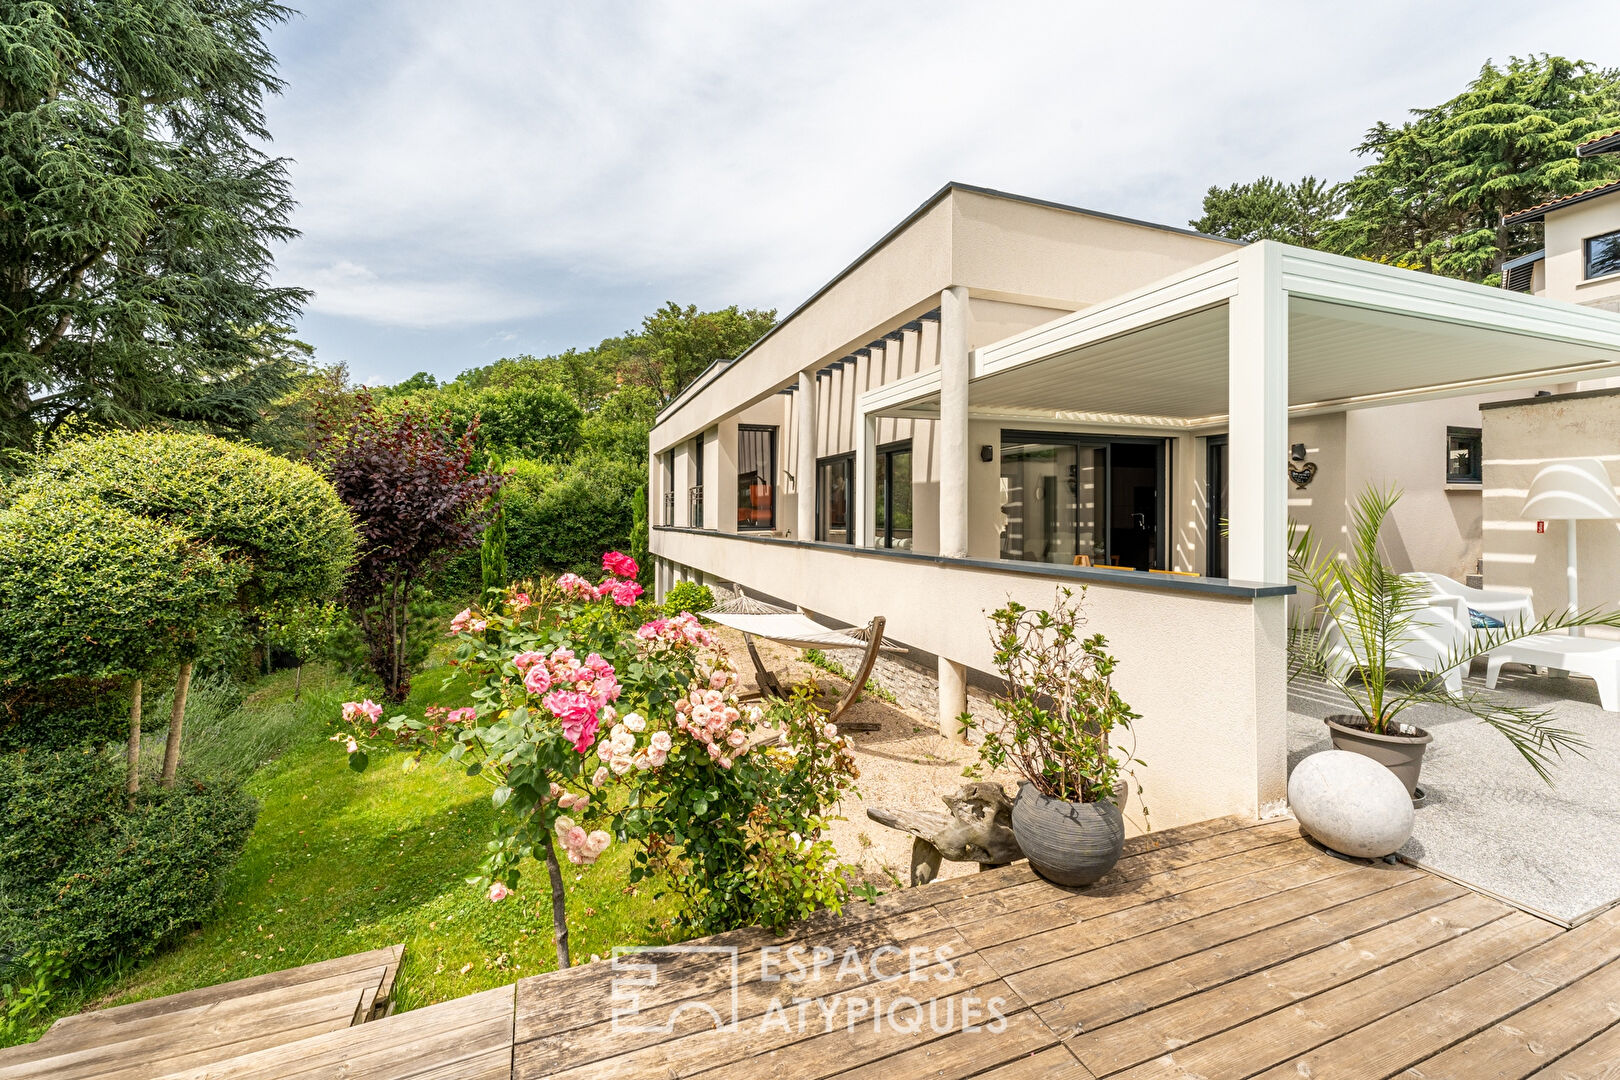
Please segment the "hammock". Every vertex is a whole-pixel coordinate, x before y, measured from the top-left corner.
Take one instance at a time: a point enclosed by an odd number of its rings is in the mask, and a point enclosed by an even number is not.
[[[740,593],[736,597],[702,613],[702,617],[740,631],[754,666],[761,694],[774,697],[788,696],[779,678],[765,666],[753,641],[754,637],[766,638],[791,647],[808,649],[841,648],[861,648],[864,654],[848,689],[829,712],[829,722],[835,723],[855,701],[869,679],[879,650],[905,652],[903,647],[883,637],[884,618],[877,615],[867,627],[837,630],[814,621],[801,613],[763,602]],[[845,724],[851,730],[876,730],[877,723]]]

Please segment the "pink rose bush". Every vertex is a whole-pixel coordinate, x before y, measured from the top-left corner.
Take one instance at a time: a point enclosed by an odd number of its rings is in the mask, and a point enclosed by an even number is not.
[[[404,750],[411,767],[430,751],[489,782],[503,822],[480,882],[494,902],[518,889],[525,859],[589,868],[609,850],[615,837],[633,841],[628,874],[632,883],[653,874],[681,901],[682,921],[696,932],[728,928],[761,918],[781,922],[780,906],[748,898],[762,870],[785,859],[802,870],[812,856],[828,867],[830,846],[818,838],[824,813],[855,778],[847,741],[823,736],[824,721],[806,697],[772,707],[772,715],[737,701],[737,676],[707,629],[691,614],[645,619],[634,559],[611,551],[601,561],[607,577],[598,585],[570,573],[544,584],[521,583],[485,607],[466,609],[452,620],[454,660],[473,684],[470,704],[381,720],[382,708],[371,701],[344,704],[340,740],[356,770],[366,768],[369,751]],[[755,733],[769,721],[782,729],[788,745],[756,750]],[[567,919],[553,906],[560,965],[567,963]],[[789,832],[811,838],[811,853],[783,854]],[[838,882],[815,894],[819,902],[840,902],[845,887]]]

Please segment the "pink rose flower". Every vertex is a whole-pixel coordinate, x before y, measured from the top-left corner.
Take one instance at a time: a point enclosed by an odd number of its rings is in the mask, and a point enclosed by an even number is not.
[[[639,572],[638,566],[634,560],[628,556],[618,552],[611,551],[603,555],[602,562],[603,569],[608,573],[618,578],[631,579],[635,578]]]
[[[546,658],[544,653],[533,651],[526,651],[516,655],[512,661],[521,673],[534,664],[544,662]]]
[[[599,596],[610,596],[616,605],[624,607],[632,606],[643,593],[642,587],[634,582],[626,580],[615,580],[610,578],[603,582],[599,590]]]
[[[509,895],[510,891],[505,884],[497,881],[492,884],[489,890],[488,895],[489,900],[493,902],[499,902],[504,899]]]
[[[552,682],[551,673],[544,664],[534,663],[527,671],[523,680],[525,689],[532,694],[544,694],[550,687]]]
[[[591,601],[599,599],[600,594],[596,587],[579,575],[571,573],[565,573],[557,579],[557,585],[565,594],[576,599]]]
[[[557,690],[547,694],[541,702],[560,722],[564,734],[574,745],[577,752],[586,753],[594,742],[599,720],[598,714],[599,702],[591,695],[575,691]]]
[[[453,636],[465,630],[473,617],[471,610],[468,608],[461,611],[453,618],[450,624],[449,635]]]
[[[473,724],[476,719],[476,710],[472,707],[462,707],[450,711],[446,718],[450,723],[461,724]]]

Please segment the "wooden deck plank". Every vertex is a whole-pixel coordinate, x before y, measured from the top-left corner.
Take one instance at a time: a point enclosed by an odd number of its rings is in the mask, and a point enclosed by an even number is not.
[[[1390,908],[1410,900],[1417,911],[1345,938],[1340,925],[1312,917],[1245,939],[1232,948],[1212,950],[1048,1003],[1036,1009],[1049,1026],[1070,1037],[1067,1045],[1094,1072],[1106,1075],[1149,1060],[1169,1050],[1209,1036],[1314,995],[1505,917],[1510,910],[1496,901],[1470,893],[1426,910],[1413,893],[1449,883],[1430,878],[1391,891]],[[1370,921],[1390,919],[1400,913],[1347,904]]]
[[[1026,1002],[1035,1005],[1184,956],[1189,956],[1339,904],[1380,893],[1410,878],[1402,871],[1387,873],[1354,866],[1351,871],[1209,915],[1007,975],[1007,981]]]
[[[1178,868],[1208,861],[1220,856],[1285,843],[1302,843],[1297,823],[1290,819],[1272,822],[1168,847],[1148,849],[1136,856],[1122,859],[1111,872],[1091,888],[1097,889],[1146,878]],[[1022,883],[963,896],[954,905],[961,921],[971,921],[1039,906],[1077,895],[1077,890],[1049,883],[1025,868],[1026,880]],[[971,880],[983,875],[973,875],[948,882]]]
[[[1617,1080],[1620,1076],[1620,1024],[1616,1024],[1577,1048],[1533,1074],[1529,1080]]]
[[[1412,1080],[1523,1080],[1553,1061],[1586,1043],[1620,1021],[1620,962],[1613,962],[1487,1029],[1408,1069],[1402,1076]],[[1615,1058],[1616,1071],[1620,1073],[1620,1057]]]
[[[858,953],[864,969],[858,974],[841,971],[841,959],[818,974],[812,969],[798,982],[790,963],[784,963],[784,977],[766,982],[754,962],[738,972],[742,979],[735,988],[725,987],[700,997],[683,996],[678,990],[661,999],[651,994],[641,1002],[643,1010],[669,1018],[667,1032],[637,1031],[611,1020],[612,1001],[594,996],[582,1002],[577,1025],[531,1041],[519,1040],[526,1048],[523,1053],[571,1065],[586,1063],[713,1028],[716,1017],[745,1024],[758,1023],[776,1001],[854,993],[881,982],[866,965],[874,958],[870,945]],[[878,975],[890,979],[898,978],[900,986],[926,987],[940,967],[933,959],[939,956],[954,958],[971,954],[955,931],[946,928],[908,941],[904,950],[881,958]],[[925,959],[913,972],[908,951],[917,948]]]
[[[1311,997],[1200,1040],[1169,1035],[1169,1053],[1114,1075],[1136,1080],[1198,1076],[1213,1080],[1251,1076],[1263,1069],[1347,1033],[1358,1030],[1384,1016],[1555,938],[1561,931],[1553,925],[1520,912],[1514,912],[1483,927]]]
[[[1002,1000],[1005,1013],[1017,1009],[1016,996],[999,981],[991,968],[971,952],[955,958],[926,980],[926,994],[905,982],[859,987],[820,998],[804,1007],[801,1022],[793,991],[785,989],[779,1007],[761,1018],[752,1019],[734,1029],[708,1029],[677,1036],[623,1054],[588,1062],[575,1062],[567,1052],[566,1037],[518,1044],[514,1058],[514,1076],[522,1080],[555,1077],[577,1080],[653,1075],[669,1079],[713,1070],[718,1077],[737,1067],[743,1076],[784,1076],[801,1066],[787,1064],[810,1056],[833,1072],[866,1059],[845,1056],[827,1060],[823,1051],[836,1044],[823,1041],[814,1055],[805,1048],[818,1039],[859,1036],[873,1027],[870,1009],[886,1010],[902,999],[935,999],[942,1019],[948,1006],[960,1017],[961,999]],[[891,1053],[944,1036],[926,1028],[885,1052]]]
[[[353,985],[308,998],[289,988],[204,1009],[188,1023],[168,1025],[146,1025],[131,1037],[108,1041],[59,1040],[55,1052],[24,1063],[5,1062],[0,1073],[7,1080],[74,1080],[91,1077],[108,1080],[143,1080],[188,1066],[349,1027],[363,990]]]
[[[518,981],[518,1043],[554,1036],[607,1020],[613,1009],[612,983],[616,976],[610,963],[606,961]],[[960,952],[970,951],[933,908],[921,908],[886,919],[861,923],[842,931],[834,929],[806,939],[771,939],[770,947],[778,949],[855,948],[868,955],[884,945],[908,950],[917,940],[945,934]],[[643,990],[643,1002],[649,1006],[667,1007],[684,1000],[699,1001],[732,989],[732,969],[729,955],[709,953],[679,955],[658,951],[653,953],[659,976],[659,985]],[[744,985],[761,981],[760,954],[756,949],[740,949],[738,976]],[[709,945],[711,938],[687,945]]]
[[[515,994],[509,985],[373,1021],[364,1025],[164,1074],[159,1080],[310,1080],[339,1076],[352,1080],[413,1080],[429,1077],[509,1077]],[[498,1071],[490,1072],[492,1060],[500,1065]]]
[[[1470,977],[1362,1027],[1358,1032],[1323,1044],[1260,1075],[1274,1078],[1308,1076],[1316,1080],[1395,1074],[1548,997],[1620,958],[1620,917],[1598,918],[1507,961]],[[1600,985],[1600,995],[1611,998],[1620,984],[1612,975]]]
[[[1180,867],[1134,881],[1089,887],[1043,905],[981,919],[963,919],[951,904],[939,905],[942,914],[954,923],[972,947],[982,949],[1040,932],[1073,925],[1084,919],[1268,869],[1322,856],[1320,852],[1306,843],[1271,845]]]
[[[107,1024],[125,1024],[204,1005],[250,996],[285,987],[314,982],[348,973],[381,967],[387,969],[384,980],[391,992],[393,974],[397,969],[405,946],[397,944],[382,948],[165,996],[63,1017],[53,1024],[46,1037],[51,1037],[74,1029]]]
[[[1117,907],[1120,897],[1099,905],[1103,912],[1059,928],[1031,934],[1002,944],[979,950],[1004,976],[1168,927],[1179,927],[1194,920],[1337,877],[1369,873],[1362,867],[1319,854],[1311,858],[1202,887],[1150,898],[1146,902],[1122,908]],[[1396,870],[1401,879],[1391,879],[1390,886],[1412,878],[1416,872]]]
[[[1005,1030],[970,1032],[958,1030],[940,1039],[835,1073],[836,1080],[889,1080],[925,1076],[933,1080],[962,1080],[980,1075],[990,1068],[1004,1065],[1057,1047],[1057,1037],[1028,1010],[1007,1016]]]

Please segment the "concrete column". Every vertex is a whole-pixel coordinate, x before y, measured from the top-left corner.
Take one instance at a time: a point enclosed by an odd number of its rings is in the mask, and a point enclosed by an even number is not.
[[[858,410],[855,414],[855,490],[852,494],[856,544],[866,549],[875,545],[876,489],[876,462],[877,418],[868,416]]]
[[[966,730],[959,717],[967,710],[967,677],[965,665],[950,660],[941,655],[938,662],[938,726],[941,736],[959,743],[966,742]]]
[[[953,286],[941,292],[940,343],[941,389],[940,394],[940,418],[937,426],[940,469],[939,502],[939,553],[946,558],[966,558],[969,548],[968,494],[969,440],[968,423],[969,411],[968,292],[965,287]]]
[[[796,438],[797,461],[795,470],[796,492],[796,525],[795,538],[801,540],[815,540],[816,487],[817,381],[813,373],[801,372],[798,377],[797,391],[795,395],[796,415]]]
[[[1229,302],[1229,578],[1274,584],[1287,582],[1287,447],[1288,343],[1287,298],[1281,284],[1281,251],[1275,243],[1261,241],[1239,254],[1238,292]]]

